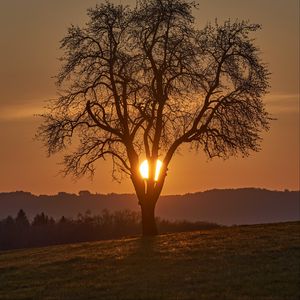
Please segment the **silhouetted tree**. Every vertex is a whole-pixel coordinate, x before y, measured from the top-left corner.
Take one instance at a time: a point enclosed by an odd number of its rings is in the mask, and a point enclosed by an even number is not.
[[[10,216],[8,216],[8,217],[3,220],[2,219],[2,224],[8,228],[11,228],[15,226],[15,224],[14,219]]]
[[[61,224],[59,223],[63,224],[68,222],[68,220],[64,217],[66,216],[62,216],[59,221],[58,223]]]
[[[27,247],[29,244],[30,224],[26,214],[23,209],[20,209],[15,219],[15,229],[16,227],[14,238],[14,242],[17,247]]]
[[[20,209],[15,219],[15,222],[16,226],[22,228],[26,228],[30,226],[30,224],[25,212],[24,211],[23,209]]]
[[[0,224],[0,249],[6,249],[13,248],[16,244],[16,240],[15,242],[16,236],[15,238],[16,232],[16,228],[14,219],[10,216],[8,216],[8,217],[1,221]]]
[[[44,141],[50,155],[64,149],[73,141],[78,145],[78,149],[64,157],[65,174],[81,175],[94,173],[94,162],[111,156],[113,164],[113,177],[124,174],[131,177],[141,208],[143,235],[153,235],[157,233],[154,214],[155,206],[162,190],[170,161],[180,146],[188,142],[196,151],[201,149],[211,158],[216,156],[225,158],[240,153],[247,156],[250,150],[258,151],[261,131],[268,129],[269,117],[261,100],[268,88],[268,70],[260,60],[259,51],[249,34],[261,29],[259,25],[241,21],[232,22],[228,20],[223,24],[208,25],[201,29],[194,28],[192,12],[194,3],[184,0],[139,0],[135,9],[107,2],[88,10],[89,21],[84,28],[71,26],[61,42],[61,48],[66,52],[62,58],[62,69],[56,78],[62,94],[57,100],[50,102],[50,112],[44,115],[44,123],[39,127],[38,135]],[[148,159],[149,169],[148,180],[143,180],[139,172],[139,166],[142,158]],[[159,177],[155,180],[155,166],[159,157],[163,162]]]
[[[40,226],[47,225],[49,222],[48,216],[47,216],[42,212],[41,214],[37,214],[34,218],[32,222],[32,226]]]

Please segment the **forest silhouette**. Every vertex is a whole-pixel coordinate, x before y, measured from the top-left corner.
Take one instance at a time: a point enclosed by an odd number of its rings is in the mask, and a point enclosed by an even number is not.
[[[139,213],[127,210],[119,211],[112,213],[104,209],[100,215],[92,215],[90,211],[87,211],[83,214],[78,214],[77,218],[73,219],[62,216],[59,220],[55,220],[44,213],[37,214],[30,223],[25,211],[20,209],[15,218],[8,216],[0,222],[0,250],[37,247],[61,244],[74,243],[117,238],[140,235],[141,233],[141,217]],[[163,220],[158,218],[157,222],[160,232],[179,232],[217,228],[220,226],[214,223],[204,222],[174,221]]]

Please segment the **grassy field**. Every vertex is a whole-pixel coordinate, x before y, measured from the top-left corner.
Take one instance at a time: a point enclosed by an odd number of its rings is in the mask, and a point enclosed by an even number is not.
[[[276,224],[244,226],[192,232],[161,235],[153,238],[132,238],[117,240],[46,247],[40,248],[0,252],[0,299],[128,299],[244,299],[300,299],[300,222]]]

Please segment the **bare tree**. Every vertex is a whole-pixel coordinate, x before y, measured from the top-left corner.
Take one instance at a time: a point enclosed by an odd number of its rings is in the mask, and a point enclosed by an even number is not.
[[[268,88],[269,72],[259,57],[259,51],[249,35],[259,29],[259,25],[241,21],[227,21],[223,24],[208,25],[202,30],[195,28],[192,13],[194,4],[185,0],[140,0],[135,9],[106,3],[88,10],[89,21],[84,28],[72,26],[61,42],[61,48],[65,51],[62,60],[62,68],[56,79],[62,95],[50,104],[49,113],[43,115],[44,121],[38,132],[48,149],[49,154],[55,153],[75,143],[77,148],[64,157],[65,173],[77,176],[94,173],[94,161],[111,156],[113,164],[113,176],[124,174],[131,177],[141,207],[144,236],[157,234],[154,214],[155,206],[163,187],[170,161],[181,145],[188,143],[196,150],[202,150],[211,158],[216,156],[225,158],[240,153],[247,156],[250,150],[258,151],[262,130],[267,130],[270,118],[264,107],[262,99]],[[141,158],[146,158],[149,166],[148,180],[144,180],[139,171]],[[156,161],[160,158],[163,162],[158,178],[155,178]]]

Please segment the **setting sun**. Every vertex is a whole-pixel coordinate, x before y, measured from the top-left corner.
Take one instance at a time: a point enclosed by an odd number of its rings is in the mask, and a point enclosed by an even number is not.
[[[149,167],[148,162],[149,161],[145,160],[141,163],[139,170],[140,170],[140,173],[143,179],[148,179],[149,177]],[[156,163],[155,175],[154,180],[157,181],[159,176],[162,165],[162,161],[158,159]]]

